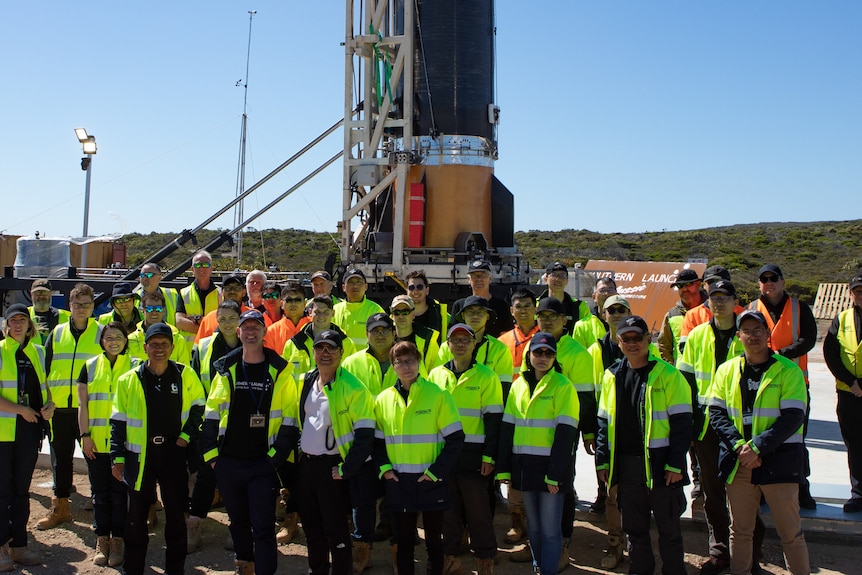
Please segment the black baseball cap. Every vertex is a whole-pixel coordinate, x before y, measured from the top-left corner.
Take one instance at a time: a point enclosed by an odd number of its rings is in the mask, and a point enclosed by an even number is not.
[[[729,271],[724,267],[719,265],[715,265],[707,268],[704,273],[703,282],[710,283],[720,280],[730,280],[731,278]]]
[[[343,337],[337,330],[324,330],[315,336],[313,346],[315,347],[320,344],[326,344],[339,349],[343,349]]]
[[[264,326],[266,325],[264,317],[262,313],[256,309],[252,309],[244,312],[240,315],[238,323],[238,327],[242,325],[246,321],[252,320],[257,322]]]
[[[759,270],[757,276],[759,280],[765,273],[772,273],[778,276],[779,279],[783,278],[783,275],[781,271],[780,267],[774,264],[764,264]]]
[[[479,306],[486,310],[492,318],[496,317],[496,312],[490,306],[490,304],[487,299],[480,296],[471,295],[466,298],[458,311],[459,315],[463,316],[463,311],[470,306]]]
[[[468,274],[473,272],[480,271],[486,271],[491,272],[491,265],[489,261],[485,260],[472,260],[468,265]]]
[[[545,332],[537,332],[531,339],[529,347],[529,351],[534,351],[538,349],[549,349],[556,353],[557,349],[556,340],[552,334]]]
[[[226,286],[232,283],[245,287],[245,283],[244,279],[240,276],[236,274],[230,274],[232,275],[225,276],[222,281],[222,287]]]
[[[862,286],[862,270],[857,270],[853,277],[849,281],[849,289],[853,289],[857,287]]]
[[[366,331],[369,332],[378,327],[383,327],[391,329],[395,326],[390,316],[385,313],[375,313],[368,318],[366,322]]]
[[[620,321],[617,328],[617,335],[619,336],[623,334],[631,332],[641,334],[641,335],[649,333],[649,328],[645,321],[642,317],[633,315],[625,318]]]
[[[727,280],[722,279],[711,283],[709,290],[709,295],[711,296],[716,293],[721,293],[726,294],[732,296],[736,296],[737,294],[735,286],[731,282]]]
[[[537,309],[537,314],[543,311],[550,311],[560,315],[565,315],[565,308],[563,303],[555,297],[547,297],[540,300]]]
[[[173,333],[169,325],[165,323],[157,323],[148,327],[146,331],[145,338],[145,342],[147,342],[152,338],[158,336],[164,336],[173,342]]]
[[[30,316],[27,306],[20,304],[13,304],[7,308],[4,316],[7,321],[11,318],[20,315],[24,315],[28,317]]]
[[[351,279],[355,277],[360,277],[363,281],[367,283],[365,274],[360,270],[356,268],[352,268],[347,271],[343,277],[343,283],[347,283]]]
[[[739,329],[743,322],[748,319],[753,319],[759,322],[764,326],[768,328],[768,324],[766,319],[764,315],[759,311],[751,310],[746,310],[741,313],[737,318],[736,325],[737,323],[737,329]]]
[[[568,269],[566,265],[558,261],[550,264],[546,267],[546,273],[551,273],[556,271],[560,271],[568,273]]]

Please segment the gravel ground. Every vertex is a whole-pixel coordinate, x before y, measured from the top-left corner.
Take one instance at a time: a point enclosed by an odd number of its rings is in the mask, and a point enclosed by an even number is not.
[[[35,530],[35,524],[45,513],[51,502],[50,472],[44,469],[36,469],[31,487],[30,547],[43,556],[45,565],[32,568],[21,568],[19,572],[43,575],[58,575],[75,573],[110,575],[114,568],[93,566],[92,559],[95,536],[91,529],[92,513],[81,508],[90,489],[87,476],[78,474],[74,477],[78,492],[72,496],[73,522],[45,532]],[[570,565],[564,572],[573,575],[584,574],[627,573],[628,563],[623,563],[615,572],[598,568],[605,547],[604,518],[579,510],[574,528]],[[854,575],[862,572],[862,548],[858,539],[814,534],[809,536],[812,572],[821,575]],[[233,554],[223,549],[222,545],[227,535],[227,517],[223,509],[215,509],[204,527],[204,544],[200,550],[188,556],[185,571],[190,574],[233,573]],[[684,523],[684,536],[688,574],[699,574],[699,565],[705,558],[707,534],[702,524]],[[304,540],[301,536],[296,543],[279,547],[279,573],[307,574]],[[785,575],[780,545],[775,534],[770,532],[765,547],[766,571],[774,575]],[[388,543],[377,543],[373,552],[373,566],[365,575],[391,575],[391,556]],[[163,573],[164,537],[162,525],[158,525],[150,543],[149,560],[153,573]],[[499,562],[494,571],[503,575],[527,574],[531,572],[529,565],[509,562],[507,556],[514,549],[510,546],[500,547]],[[501,504],[497,511],[495,525],[498,541],[502,541],[508,517]],[[417,573],[424,571],[425,553],[421,544],[417,549]],[[466,555],[461,558],[466,574],[475,568],[475,561]]]

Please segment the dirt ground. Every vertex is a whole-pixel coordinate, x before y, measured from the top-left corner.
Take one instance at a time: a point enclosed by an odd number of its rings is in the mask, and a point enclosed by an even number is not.
[[[92,511],[85,511],[81,506],[90,490],[86,475],[75,474],[75,482],[78,492],[72,496],[73,523],[47,531],[36,531],[35,524],[51,505],[51,476],[48,470],[36,469],[31,486],[30,548],[44,556],[44,566],[20,569],[21,573],[45,575],[62,575],[75,573],[108,575],[115,572],[114,568],[93,566],[92,559],[95,536],[91,527]],[[604,518],[578,510],[572,541],[570,566],[564,571],[570,575],[627,573],[628,563],[624,562],[615,572],[598,568],[605,547]],[[858,539],[809,533],[808,542],[811,559],[812,573],[853,575],[862,573],[862,543]],[[186,574],[233,573],[233,554],[223,549],[223,543],[227,535],[227,516],[222,509],[215,509],[205,524],[202,549],[188,556],[186,563]],[[687,523],[684,527],[687,569],[690,575],[699,573],[698,567],[705,558],[707,536],[704,525]],[[279,573],[307,574],[304,540],[301,536],[297,542],[280,547]],[[780,545],[775,534],[770,532],[765,545],[766,570],[773,575],[785,575]],[[391,555],[388,543],[377,543],[373,551],[373,566],[366,575],[391,575]],[[520,547],[505,546],[500,548],[499,561],[495,569],[501,575],[527,574],[531,572],[529,564],[509,562],[506,555]],[[164,536],[161,523],[151,539],[149,558],[153,573],[163,573]],[[499,505],[495,525],[498,541],[502,541],[508,518],[503,507]],[[417,573],[422,573],[425,557],[424,548],[421,544],[417,549]],[[466,573],[475,568],[475,561],[466,555],[461,558]]]

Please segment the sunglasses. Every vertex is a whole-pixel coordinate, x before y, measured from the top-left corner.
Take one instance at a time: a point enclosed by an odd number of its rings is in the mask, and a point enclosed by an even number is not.
[[[402,310],[393,310],[391,313],[392,316],[406,316],[410,315],[411,312],[412,314],[412,310],[406,309]]]
[[[544,348],[540,348],[531,351],[532,354],[537,357],[546,357],[548,358],[556,356],[556,352],[550,349]]]
[[[139,275],[143,278],[148,279],[149,279],[155,276],[157,274],[154,272],[144,272]]]
[[[283,301],[288,304],[293,303],[304,303],[304,299],[300,297],[296,298],[285,298]]]
[[[605,311],[611,314],[623,314],[627,312],[629,310],[623,306],[613,306],[606,308],[606,310]]]
[[[761,283],[774,283],[778,282],[780,278],[778,276],[774,275],[764,275],[759,278]]]
[[[415,284],[413,285],[408,285],[407,290],[408,288],[408,291],[420,290],[424,290],[426,286],[423,284]]]
[[[278,292],[274,292],[272,293],[262,294],[262,296],[261,296],[263,300],[275,300],[279,298],[280,294]]]
[[[204,268],[209,268],[213,265],[212,264],[211,262],[194,262],[193,267],[197,269]]]
[[[113,303],[122,304],[131,302],[133,299],[133,297],[118,297],[113,299]]]
[[[148,305],[149,306],[144,306],[144,309],[146,313],[161,313],[165,311],[165,306],[159,305],[152,306]]]

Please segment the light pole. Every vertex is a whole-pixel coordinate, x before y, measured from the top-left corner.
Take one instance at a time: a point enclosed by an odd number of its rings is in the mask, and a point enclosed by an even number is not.
[[[86,129],[82,128],[75,128],[76,137],[82,145],[83,152],[86,156],[81,159],[81,168],[86,172],[84,206],[83,225],[83,229],[82,233],[83,239],[81,255],[81,268],[86,267],[87,245],[86,240],[88,233],[89,206],[91,174],[92,156],[97,153],[96,141],[94,135],[88,135]]]

